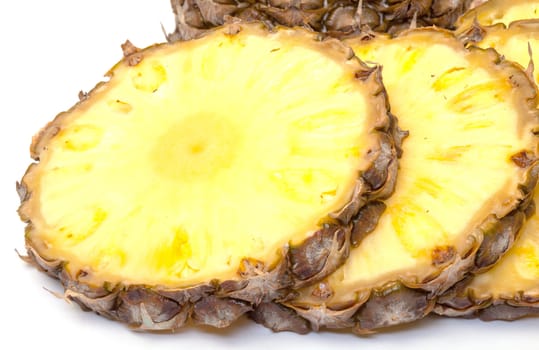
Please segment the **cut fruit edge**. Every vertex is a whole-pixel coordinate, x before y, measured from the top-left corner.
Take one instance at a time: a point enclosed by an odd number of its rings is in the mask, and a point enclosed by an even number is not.
[[[89,284],[72,277],[64,261],[44,258],[28,238],[33,228],[32,219],[25,207],[32,195],[31,188],[27,182],[38,163],[31,164],[17,188],[21,201],[19,214],[26,225],[26,238],[27,257],[22,258],[60,281],[63,285],[65,298],[75,302],[85,310],[90,310],[108,318],[121,321],[136,329],[143,330],[172,330],[182,327],[188,320],[220,328],[228,325],[259,303],[280,298],[289,293],[290,289],[310,284],[325,277],[342,264],[349,254],[350,244],[350,233],[353,228],[353,220],[361,209],[378,204],[380,200],[390,196],[394,189],[398,164],[397,160],[402,140],[407,135],[397,127],[396,118],[391,115],[385,90],[381,82],[380,68],[367,66],[354,56],[352,50],[335,39],[321,40],[314,34],[305,30],[280,28],[270,31],[260,23],[250,24],[232,23],[206,32],[204,37],[216,33],[222,33],[230,37],[253,32],[257,35],[276,35],[304,36],[310,39],[313,46],[355,73],[355,80],[368,86],[373,95],[367,98],[372,102],[370,120],[372,124],[369,134],[373,139],[372,147],[362,160],[366,166],[360,171],[351,197],[342,209],[329,215],[338,224],[328,224],[301,243],[291,247],[283,246],[280,260],[272,266],[261,266],[245,257],[238,269],[243,271],[237,279],[221,281],[216,280],[180,288],[134,284],[129,285],[105,283],[99,286]],[[66,113],[60,114],[34,137],[31,148],[32,158],[39,162],[40,153],[55,136]],[[124,60],[117,64],[138,64],[146,51],[127,46],[124,50]],[[88,100],[108,83],[100,83],[80,100],[71,110]],[[306,274],[297,266],[316,259],[320,269],[314,272],[312,268]]]
[[[293,331],[299,333],[304,333],[324,327],[329,328],[352,328],[357,334],[368,334],[382,328],[414,321],[422,318],[433,311],[437,297],[471,273],[480,273],[492,267],[512,244],[525,220],[526,215],[532,202],[531,197],[537,182],[539,167],[536,148],[528,151],[533,154],[530,162],[523,168],[519,178],[522,182],[518,187],[519,196],[503,214],[492,213],[485,217],[468,235],[466,248],[458,253],[453,263],[442,270],[440,274],[423,281],[403,280],[390,281],[371,290],[355,290],[355,299],[333,305],[322,303],[316,306],[309,303],[295,302],[294,297],[275,303],[261,303],[251,315],[252,320],[276,331]],[[505,71],[512,86],[520,91],[519,101],[522,101],[522,109],[518,114],[532,120],[538,120],[536,88],[528,75],[517,65],[504,59],[491,49],[487,51],[471,47],[468,52],[487,56],[495,69]],[[452,41],[461,45],[450,32],[427,28],[421,28],[402,33],[398,38],[422,31],[426,33],[434,30],[453,37]],[[353,40],[364,41],[366,37],[359,37],[345,42],[354,48]],[[538,125],[530,126],[530,134],[536,134]],[[405,120],[404,116],[400,116],[400,120]],[[414,131],[410,129],[411,136]],[[403,157],[407,154],[405,149]],[[389,94],[391,104],[391,92]]]

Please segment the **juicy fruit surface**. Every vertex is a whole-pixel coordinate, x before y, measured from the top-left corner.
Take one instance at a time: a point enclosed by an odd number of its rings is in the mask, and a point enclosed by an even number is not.
[[[66,269],[72,277],[90,284],[114,283],[183,286],[205,281],[235,277],[241,259],[248,257],[273,265],[280,256],[282,247],[291,240],[300,241],[319,228],[327,214],[342,208],[350,199],[364,153],[370,148],[367,121],[372,112],[364,97],[370,94],[364,85],[357,83],[354,70],[319,52],[294,34],[252,35],[243,31],[233,37],[218,31],[196,41],[158,46],[142,51],[142,61],[131,66],[126,59],[110,71],[110,81],[97,87],[85,100],[53,122],[58,131],[40,151],[39,162],[25,175],[24,184],[30,189],[31,197],[21,208],[22,215],[32,218],[27,239],[43,258],[67,261]]]
[[[497,23],[501,23],[508,25],[517,20],[526,19],[539,18],[539,0],[490,0],[477,7],[470,10],[460,17],[457,22],[458,30],[469,27],[475,22],[484,26],[489,26]]]
[[[333,294],[326,302],[335,305],[359,299],[360,293],[396,280],[408,286],[418,286],[439,275],[441,271],[468,254],[479,226],[489,215],[504,216],[511,210],[511,203],[521,197],[518,184],[524,181],[522,170],[512,161],[512,156],[524,150],[534,150],[536,141],[530,130],[535,122],[531,115],[521,114],[509,76],[493,64],[493,58],[487,53],[476,51],[466,52],[451,35],[430,30],[423,31],[417,30],[392,40],[381,38],[370,41],[351,41],[352,48],[361,59],[380,63],[383,67],[384,80],[392,108],[404,129],[409,131],[409,138],[404,142],[398,182],[394,195],[386,201],[387,209],[375,230],[370,234],[352,251],[347,263],[327,279]],[[303,301],[317,301],[310,290],[303,290]]]

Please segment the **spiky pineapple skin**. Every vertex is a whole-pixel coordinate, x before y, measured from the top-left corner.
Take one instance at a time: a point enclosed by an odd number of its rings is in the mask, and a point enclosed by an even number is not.
[[[288,300],[283,300],[279,303],[272,302],[259,304],[249,315],[253,320],[275,331],[290,331],[303,334],[325,328],[350,328],[358,334],[364,335],[379,331],[384,328],[412,322],[423,318],[435,309],[438,297],[471,274],[479,273],[493,266],[512,245],[530,210],[533,206],[532,195],[538,180],[539,162],[536,158],[528,159],[513,159],[516,165],[526,169],[525,179],[519,187],[521,199],[515,203],[511,210],[504,217],[489,216],[470,233],[466,252],[460,256],[447,268],[438,275],[416,283],[397,281],[390,282],[374,290],[358,292],[355,298],[339,307],[330,308],[325,305],[300,305]],[[490,55],[492,61],[498,68],[507,72],[514,87],[519,89],[525,87],[525,108],[538,118],[536,88],[528,75],[513,63],[505,60],[491,49],[484,54]],[[530,304],[526,310],[515,310],[510,301],[496,305],[480,317],[491,318],[505,313],[509,319],[518,315],[537,313],[535,306],[537,302],[536,298],[525,301]],[[431,28],[421,28],[401,33],[400,36],[405,36],[417,31],[441,31]],[[368,40],[373,36],[369,34],[358,37],[362,40]],[[484,51],[472,47],[470,51]],[[451,33],[442,31],[446,35],[453,37]]]
[[[303,27],[335,37],[345,37],[364,31],[386,32],[396,34],[411,27],[429,26],[433,25],[453,30],[456,19],[470,7],[472,0],[460,0],[456,1],[440,0],[399,0],[395,1],[379,0],[330,0],[326,2],[318,0],[280,0],[230,1],[200,0],[171,0],[171,5],[176,16],[176,30],[168,36],[170,40],[187,39],[199,36],[207,29],[221,25],[231,18],[238,18],[245,21],[262,21],[272,26],[281,25],[292,27]]]
[[[33,230],[32,218],[22,209],[33,194],[26,181],[38,163],[31,164],[17,188],[21,203],[19,214],[26,227],[27,236],[26,245],[27,255],[21,258],[50,276],[59,280],[64,288],[64,297],[76,303],[85,311],[92,311],[112,320],[120,321],[137,330],[148,331],[176,330],[189,322],[221,328],[228,326],[242,315],[254,309],[255,305],[286,297],[293,289],[312,283],[328,275],[344,262],[349,253],[351,233],[354,229],[354,219],[360,210],[390,195],[395,187],[397,167],[397,158],[402,140],[407,134],[398,129],[395,117],[390,113],[386,94],[381,81],[380,67],[368,67],[355,58],[348,47],[335,40],[327,40],[321,43],[314,34],[305,32],[318,45],[345,61],[357,60],[357,79],[373,86],[373,99],[380,107],[371,133],[375,135],[378,147],[370,152],[368,166],[358,176],[354,192],[349,202],[338,212],[333,215],[334,222],[326,225],[299,245],[283,248],[280,261],[274,266],[261,266],[254,264],[246,257],[243,261],[238,279],[222,281],[214,280],[188,287],[177,288],[131,284],[95,285],[73,278],[67,269],[67,261],[47,259],[39,254],[27,234]],[[60,114],[34,137],[31,148],[31,156],[37,163],[52,138],[58,133],[64,114]],[[258,31],[264,26],[260,24],[244,24],[232,23],[217,29],[231,36],[253,28]],[[143,57],[143,51],[139,51],[128,45],[124,50],[125,62],[136,65]],[[91,99],[94,93],[106,83],[101,83],[93,90],[81,97],[81,102]]]

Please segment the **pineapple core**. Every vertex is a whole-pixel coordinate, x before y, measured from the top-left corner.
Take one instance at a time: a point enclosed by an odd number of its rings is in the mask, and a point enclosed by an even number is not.
[[[158,285],[180,287],[211,280],[234,278],[242,258],[253,258],[270,266],[280,259],[285,244],[300,242],[317,230],[329,213],[339,210],[350,200],[366,152],[374,146],[368,131],[374,114],[367,85],[359,82],[351,65],[344,64],[298,34],[266,34],[244,30],[235,35],[216,32],[194,41],[160,45],[141,51],[142,60],[134,66],[123,60],[110,71],[110,81],[97,87],[86,99],[54,121],[59,131],[40,152],[40,161],[25,178],[33,193],[24,210],[31,212],[32,228],[27,238],[43,257],[67,261],[66,271],[89,284],[113,283]]]
[[[354,299],[355,292],[381,287],[389,282],[400,281],[412,286],[436,276],[458,257],[466,254],[475,230],[490,214],[500,218],[506,215],[513,202],[521,196],[518,184],[524,182],[525,172],[511,160],[513,156],[526,149],[535,150],[536,140],[531,131],[535,122],[533,115],[521,113],[521,97],[517,98],[508,74],[495,64],[496,55],[478,50],[468,52],[450,34],[429,30],[411,32],[395,39],[376,38],[371,41],[351,41],[351,46],[361,59],[380,63],[393,112],[399,117],[399,124],[410,133],[403,145],[403,153],[395,192],[386,202],[387,208],[378,225],[351,253],[345,265],[330,276],[327,283],[335,293],[329,303],[340,303]],[[311,290],[305,290],[302,297],[312,299]]]

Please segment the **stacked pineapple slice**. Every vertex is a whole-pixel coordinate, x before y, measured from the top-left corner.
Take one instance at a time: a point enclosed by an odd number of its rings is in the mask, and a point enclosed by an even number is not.
[[[230,24],[193,41],[158,45],[140,51],[129,43],[124,44],[125,58],[109,71],[110,81],[100,84],[74,107],[58,116],[33,139],[32,156],[37,162],[30,166],[19,187],[21,218],[27,222],[26,241],[30,261],[62,281],[66,296],[88,309],[140,329],[177,329],[190,318],[197,322],[223,328],[262,301],[277,299],[289,289],[313,282],[333,272],[348,255],[350,236],[358,210],[390,194],[395,183],[397,145],[402,136],[390,115],[378,68],[362,65],[349,48],[334,39],[320,41],[310,32],[287,29],[270,32],[263,26]]]
[[[492,269],[474,277],[463,280],[439,298],[435,311],[440,314],[454,316],[469,316],[476,315],[485,320],[500,319],[514,319],[534,314],[539,314],[539,218],[535,212],[535,208],[531,207],[529,213],[532,217],[527,221],[514,245],[500,261]],[[464,16],[461,22],[463,27],[458,29],[464,40],[474,45],[485,48],[494,48],[506,57],[526,68],[535,81],[539,82],[539,71],[534,68],[534,62],[539,62],[539,20],[535,19],[539,17],[539,1],[513,2],[492,1],[492,3],[487,3]],[[473,15],[478,18],[473,24],[467,20]],[[535,204],[539,202],[539,194],[536,190],[534,197]]]
[[[361,59],[382,63],[385,83],[393,113],[399,115],[399,124],[410,133],[404,144],[395,194],[385,202],[387,207],[377,227],[366,237],[352,235],[353,243],[358,244],[343,267],[321,282],[299,290],[295,299],[285,300],[279,305],[264,302],[254,313],[255,320],[278,330],[287,329],[305,333],[308,329],[353,327],[357,332],[363,333],[421,318],[432,310],[437,296],[469,273],[490,267],[512,242],[522,224],[529,205],[530,192],[535,185],[537,168],[532,166],[536,157],[537,139],[534,133],[538,120],[534,86],[523,71],[513,64],[503,60],[493,51],[467,50],[452,34],[432,29],[408,31],[397,38],[382,37],[353,39],[348,42]],[[284,328],[284,319],[295,317],[294,328]]]
[[[33,163],[17,187],[21,198],[20,217],[27,223],[26,240],[29,261],[62,282],[67,297],[87,309],[142,330],[175,330],[189,321],[224,328],[244,314],[275,330],[290,330],[302,333],[321,328],[351,328],[361,334],[421,318],[433,310],[446,315],[482,314],[483,318],[514,318],[537,311],[539,267],[536,221],[525,222],[535,211],[531,197],[537,181],[537,132],[539,125],[536,90],[529,73],[490,50],[467,48],[452,33],[437,29],[408,30],[394,38],[372,33],[372,29],[397,34],[410,26],[437,24],[451,29],[456,18],[472,2],[376,1],[277,1],[246,3],[198,0],[172,0],[177,26],[167,43],[141,50],[127,42],[123,47],[125,58],[111,69],[108,82],[100,84],[67,112],[60,114],[35,137],[32,146]],[[463,40],[481,40],[484,47],[505,47],[506,32],[496,40],[493,28],[484,37],[465,26],[466,14],[458,31]],[[346,44],[298,29],[275,28],[276,24],[308,27],[335,37],[354,35]],[[401,140],[410,133],[403,145],[397,182],[397,161]],[[506,254],[524,223],[522,234],[515,247]],[[510,277],[513,284],[507,288],[496,282]],[[522,39],[517,41],[519,59],[523,59]],[[388,107],[400,118],[401,132]],[[241,18],[217,28],[231,16]],[[379,66],[383,65],[383,87]]]

